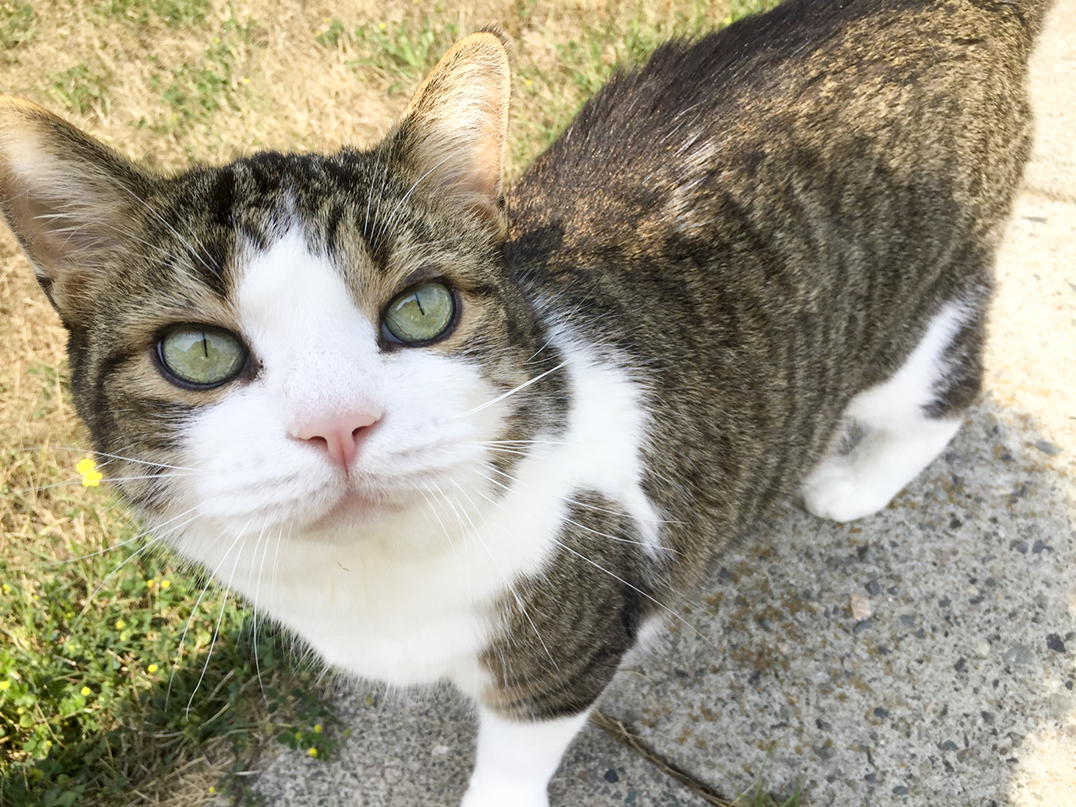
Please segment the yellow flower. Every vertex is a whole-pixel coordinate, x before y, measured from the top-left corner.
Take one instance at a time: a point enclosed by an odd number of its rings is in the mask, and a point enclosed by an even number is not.
[[[307,753],[311,757],[316,758],[317,756],[317,749],[313,747],[312,747],[310,748],[309,748]]]
[[[321,724],[316,724],[313,729],[315,733],[319,734],[322,733],[323,728]]]
[[[166,588],[170,587],[171,584],[169,580],[163,580],[159,583],[161,588]]]
[[[96,462],[91,458],[85,458],[76,465],[76,471],[82,475],[82,483],[84,487],[98,487],[103,478],[103,474],[96,470]]]
[[[147,672],[151,674],[155,673],[158,669],[158,665],[154,664],[150,664],[147,668]]]
[[[300,731],[296,731],[294,735],[295,740],[297,740],[297,741],[302,739],[302,732]]]
[[[155,579],[146,579],[146,586],[150,588],[152,588],[155,584],[156,583]]]
[[[83,696],[88,696],[91,694],[91,690],[88,686],[84,686],[80,691]]]
[[[117,630],[123,630],[126,626],[125,621],[121,620],[117,620],[114,625]]]
[[[215,792],[215,788],[214,786],[210,786],[208,790],[208,791],[210,794],[214,794]]]
[[[5,583],[5,584],[2,585],[2,589],[4,593],[10,593],[11,589],[9,585]]]
[[[0,690],[6,690],[10,688],[10,681],[6,680],[2,681],[0,681]]]

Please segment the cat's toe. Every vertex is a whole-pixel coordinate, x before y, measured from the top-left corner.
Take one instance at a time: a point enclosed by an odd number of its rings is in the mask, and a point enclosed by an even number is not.
[[[871,515],[883,508],[889,500],[880,501],[877,493],[857,472],[856,466],[845,457],[830,459],[813,472],[803,484],[801,490],[806,509],[814,515],[843,523]]]

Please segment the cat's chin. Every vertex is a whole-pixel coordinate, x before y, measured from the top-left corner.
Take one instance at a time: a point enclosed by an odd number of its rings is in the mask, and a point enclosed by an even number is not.
[[[335,531],[374,524],[405,509],[408,504],[400,499],[367,493],[362,491],[350,490],[343,495],[328,511],[316,516],[306,525],[307,529],[315,531]]]

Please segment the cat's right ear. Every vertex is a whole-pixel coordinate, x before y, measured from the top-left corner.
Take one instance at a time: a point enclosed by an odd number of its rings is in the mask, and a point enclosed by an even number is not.
[[[476,215],[503,235],[507,227],[503,206],[503,172],[511,82],[511,70],[506,37],[499,32],[487,30],[472,34],[459,41],[440,61],[419,88],[391,137],[403,149],[402,155],[415,180],[435,189],[438,196]]]
[[[128,161],[43,108],[18,98],[0,96],[0,209],[34,267],[42,288],[67,325],[80,321],[94,273],[107,253],[120,248],[130,237],[133,214],[143,198],[150,180]]]

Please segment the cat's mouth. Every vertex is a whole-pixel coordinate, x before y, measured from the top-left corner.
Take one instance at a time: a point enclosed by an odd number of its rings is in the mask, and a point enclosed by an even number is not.
[[[403,503],[377,493],[361,490],[349,489],[328,511],[315,519],[311,525],[314,529],[348,527],[370,522],[383,517],[388,514],[403,509]]]

